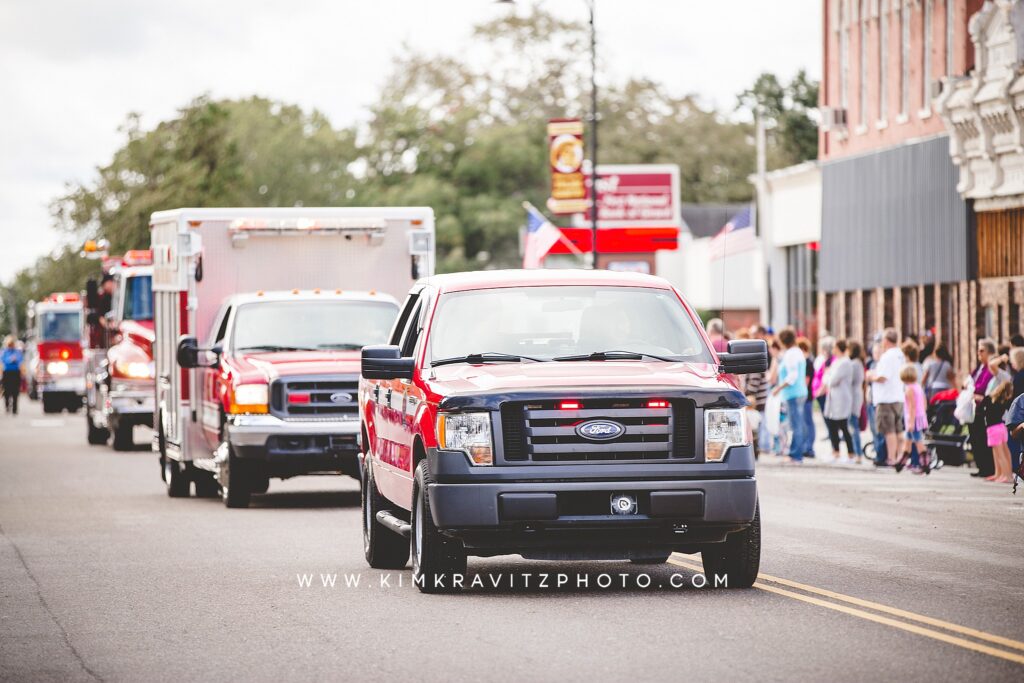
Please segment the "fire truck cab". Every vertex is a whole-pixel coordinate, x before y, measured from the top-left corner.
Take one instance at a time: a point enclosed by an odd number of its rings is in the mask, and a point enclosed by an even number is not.
[[[156,393],[156,433],[154,443],[169,496],[189,497],[193,482],[197,496],[222,496],[227,507],[247,507],[251,494],[266,492],[269,479],[311,474],[358,474],[359,429],[357,391],[360,346],[384,339],[398,312],[397,298],[419,277],[432,274],[434,265],[433,212],[428,208],[287,208],[184,209],[154,213],[151,221],[154,270]]]
[[[138,425],[153,427],[154,383],[153,344],[154,338],[152,280],[152,255],[150,250],[130,250],[121,257],[107,258],[104,263],[104,271],[115,286],[107,304],[104,300],[105,295],[94,281],[87,285],[86,303],[90,313],[86,316],[85,341],[85,364],[87,441],[91,444],[104,444],[113,434],[113,449],[130,450],[134,447],[133,428]]]
[[[28,346],[28,385],[30,399],[41,399],[44,412],[55,413],[65,409],[75,413],[81,406],[85,388],[81,334],[82,304],[81,296],[76,292],[52,293],[46,299],[29,305],[29,316],[31,333]]]

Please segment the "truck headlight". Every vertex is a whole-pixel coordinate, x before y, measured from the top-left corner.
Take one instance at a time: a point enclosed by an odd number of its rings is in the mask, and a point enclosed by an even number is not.
[[[51,361],[46,364],[46,372],[51,375],[66,375],[69,370],[69,364],[64,361]]]
[[[264,384],[243,384],[236,386],[232,391],[228,409],[231,414],[268,413],[268,386]]]
[[[705,462],[721,462],[730,446],[737,446],[748,445],[748,439],[744,413],[744,409],[710,409],[704,411],[705,427]]]
[[[493,465],[493,452],[491,430],[491,415],[487,413],[443,413],[438,416],[437,430],[439,447],[446,450],[457,450],[466,453],[474,465]]]
[[[113,376],[129,379],[153,379],[155,375],[153,362],[127,361],[115,360],[113,364]]]

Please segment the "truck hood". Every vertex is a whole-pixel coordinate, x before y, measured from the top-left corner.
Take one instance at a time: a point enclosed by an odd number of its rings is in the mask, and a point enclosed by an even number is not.
[[[126,320],[121,322],[120,326],[120,330],[123,336],[142,349],[152,358],[152,345],[155,339],[154,322],[151,320]]]
[[[426,377],[433,390],[441,396],[487,392],[514,392],[522,390],[628,388],[634,390],[644,387],[710,391],[734,391],[736,388],[729,376],[718,373],[716,366],[700,363],[675,363],[636,361],[582,361],[584,362],[494,363],[476,365],[458,364],[446,365],[435,368]]]
[[[226,360],[239,374],[243,381],[255,381],[261,379],[270,382],[281,377],[350,374],[358,375],[360,371],[360,353],[356,351],[291,351],[287,352],[267,352],[236,354]]]

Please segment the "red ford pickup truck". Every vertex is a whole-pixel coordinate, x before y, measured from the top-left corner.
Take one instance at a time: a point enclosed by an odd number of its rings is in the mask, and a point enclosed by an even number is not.
[[[418,282],[408,295],[387,345],[363,348],[360,380],[362,492],[364,553],[372,568],[402,568],[412,556],[413,582],[424,592],[446,592],[461,585],[469,556],[516,554],[532,559],[580,559],[664,562],[673,551],[701,552],[706,573],[723,576],[730,587],[749,587],[757,577],[760,555],[760,524],[751,435],[733,375],[767,369],[767,348],[762,341],[732,341],[728,353],[715,353],[695,313],[667,281],[652,276],[594,271],[494,271],[437,276]]]

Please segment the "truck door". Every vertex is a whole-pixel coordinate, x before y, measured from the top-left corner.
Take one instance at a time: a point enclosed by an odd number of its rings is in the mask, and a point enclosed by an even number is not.
[[[219,446],[222,437],[221,392],[221,368],[219,363],[217,367],[209,368],[203,368],[198,371],[201,377],[201,394],[199,422],[202,428],[203,437],[211,453]],[[203,348],[211,348],[225,344],[232,307],[225,305],[218,314],[205,343]]]
[[[375,477],[382,494],[399,503],[408,497],[403,493],[407,488],[411,491],[411,483],[408,487],[404,480],[411,481],[408,464],[411,460],[410,442],[405,432],[402,416],[404,411],[402,387],[399,380],[372,380],[367,404],[375,464]],[[421,303],[418,291],[410,294],[405,303],[388,342],[404,349],[409,336],[409,330],[417,326]]]

